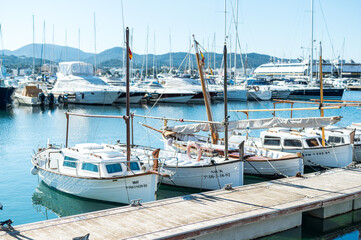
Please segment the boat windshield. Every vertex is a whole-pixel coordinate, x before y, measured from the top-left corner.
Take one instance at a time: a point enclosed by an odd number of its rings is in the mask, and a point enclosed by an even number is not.
[[[265,136],[264,141],[264,145],[273,146],[280,146],[280,142],[281,142],[279,137]]]
[[[284,142],[283,143],[285,147],[302,147],[302,144],[300,140],[294,139],[284,139]]]
[[[308,147],[312,148],[310,147],[320,147],[320,145],[318,141],[317,142],[317,138],[313,138],[309,139],[306,139],[306,142],[308,146]]]

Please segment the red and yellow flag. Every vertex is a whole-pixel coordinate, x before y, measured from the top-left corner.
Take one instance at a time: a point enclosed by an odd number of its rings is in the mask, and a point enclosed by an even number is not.
[[[130,48],[128,48],[129,54],[129,59],[132,60],[133,56],[133,55]]]
[[[200,50],[201,60],[204,64],[205,61],[205,58],[202,52]]]

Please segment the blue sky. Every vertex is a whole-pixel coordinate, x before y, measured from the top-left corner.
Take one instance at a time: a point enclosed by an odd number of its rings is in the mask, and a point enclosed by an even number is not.
[[[24,45],[32,43],[32,15],[35,15],[35,41],[41,44],[43,36],[43,20],[46,24],[46,42],[51,44],[53,24],[55,29],[55,44],[65,45],[65,30],[67,30],[67,38],[68,46],[78,47],[78,31],[80,27],[80,47],[83,51],[94,52],[93,13],[96,13],[97,43],[97,52],[122,44],[123,37],[122,28],[122,9],[120,0],[64,0],[60,1],[38,0],[2,1],[0,12],[0,21],[2,28],[4,48],[14,50]],[[180,51],[187,52],[189,48],[189,39],[193,33],[199,42],[208,50],[212,50],[214,34],[216,34],[216,51],[221,52],[224,39],[224,0],[184,0],[180,1],[168,0],[123,0],[123,6],[125,26],[129,26],[133,31],[133,53],[146,53],[147,26],[149,29],[148,52],[157,54],[169,52],[170,46],[169,36],[171,32],[172,51]],[[311,26],[310,0],[239,0],[239,17],[238,32],[243,52],[254,52],[268,54],[283,58],[295,58],[309,55]],[[318,44],[319,40],[323,42],[323,54],[325,58],[332,58],[340,55],[347,59],[361,60],[361,0],[314,0],[314,38]],[[235,39],[234,20],[231,5],[235,8],[236,0],[227,0],[227,31],[232,42],[229,48],[234,49]]]

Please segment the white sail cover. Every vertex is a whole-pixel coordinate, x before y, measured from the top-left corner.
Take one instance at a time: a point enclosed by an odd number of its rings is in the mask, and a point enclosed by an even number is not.
[[[94,75],[94,72],[93,65],[88,63],[80,62],[61,62],[63,63],[59,63],[59,72],[65,76],[71,75],[86,76],[90,75]]]
[[[277,127],[292,128],[318,127],[322,127],[334,124],[341,120],[341,117],[336,116],[332,117],[321,117],[299,118],[282,118],[276,117],[264,119],[241,120],[237,121],[230,121],[228,129],[229,131],[237,129],[264,129]],[[203,131],[210,131],[210,123],[200,123],[199,124],[177,125],[179,126],[167,127],[165,130],[174,132],[182,134],[189,134],[198,132]],[[215,123],[214,125],[216,132],[224,132],[224,123]]]

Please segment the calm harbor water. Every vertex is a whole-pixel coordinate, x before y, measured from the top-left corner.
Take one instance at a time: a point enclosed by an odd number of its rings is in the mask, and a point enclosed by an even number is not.
[[[65,144],[66,121],[64,112],[69,111],[79,113],[113,115],[125,115],[125,106],[90,106],[70,105],[66,107],[60,106],[53,109],[46,109],[17,106],[6,111],[0,111],[0,159],[1,163],[0,174],[0,201],[4,206],[4,210],[0,212],[0,221],[10,218],[14,221],[14,225],[23,224],[120,206],[121,205],[81,199],[49,188],[30,173],[31,165],[30,160],[33,153],[40,146],[44,146],[47,142],[59,144]],[[338,237],[342,239],[358,239],[361,229],[361,212],[354,212],[323,221],[308,217],[307,224],[301,227],[268,237],[266,239],[333,239]],[[70,119],[69,146],[83,142],[110,143],[119,140],[125,143],[125,125],[123,119],[109,119],[72,117]],[[172,105],[168,104],[161,104],[156,106],[144,105],[131,105],[133,112],[144,115],[161,116],[176,118],[206,120],[207,118],[203,104]],[[163,126],[163,121],[137,118],[134,122],[134,143],[156,147],[162,147],[160,134],[139,125],[140,122],[159,128]],[[348,108],[335,109],[325,111],[325,116],[343,116],[343,120],[337,124],[347,126],[353,122],[361,122],[361,111],[355,107],[346,107]],[[256,109],[273,108],[272,102],[229,102],[228,110],[243,109]],[[158,192],[158,199],[190,194],[199,191],[171,187],[161,186]],[[223,103],[213,103],[213,113],[216,120],[223,120]],[[293,111],[293,117],[304,117],[319,116],[319,111]],[[361,92],[345,92],[343,98],[347,100],[361,100]],[[270,112],[250,113],[250,118],[272,117]],[[247,119],[244,114],[230,112],[230,120]],[[264,181],[259,178],[246,178],[244,182],[249,183]],[[278,112],[276,116],[290,117],[290,112]],[[290,104],[278,104],[276,108],[288,108]],[[295,104],[294,107],[306,107],[301,104]],[[251,135],[257,135],[259,131],[252,131]],[[168,125],[175,124],[169,121]]]

